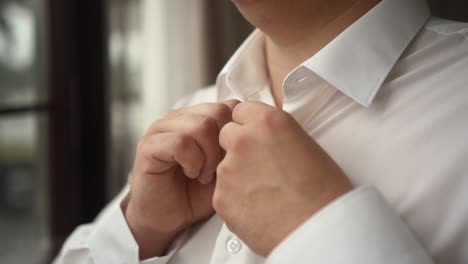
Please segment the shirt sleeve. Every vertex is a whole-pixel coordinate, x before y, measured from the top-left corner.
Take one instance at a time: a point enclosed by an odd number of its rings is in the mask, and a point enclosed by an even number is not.
[[[387,203],[374,187],[361,187],[339,198],[313,216],[297,229],[279,245],[273,250],[267,260],[268,264],[293,263],[311,263],[334,264],[350,263],[371,264],[430,264],[434,263],[406,225]]]
[[[121,206],[128,193],[128,187],[127,185],[118,197],[113,200],[102,212],[93,223],[79,226],[66,241],[60,253],[55,260],[53,264],[98,264],[119,263],[138,264],[136,263],[147,264],[166,264],[179,247],[181,238],[185,235],[181,235],[172,245],[165,256],[148,259],[140,262],[138,253],[139,249],[137,244],[126,222]]]

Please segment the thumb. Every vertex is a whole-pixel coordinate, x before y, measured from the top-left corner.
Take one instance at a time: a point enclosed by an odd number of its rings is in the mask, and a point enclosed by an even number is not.
[[[240,103],[240,101],[235,99],[231,99],[231,100],[224,101],[223,103],[225,104],[230,108],[231,112],[233,111],[236,105]]]

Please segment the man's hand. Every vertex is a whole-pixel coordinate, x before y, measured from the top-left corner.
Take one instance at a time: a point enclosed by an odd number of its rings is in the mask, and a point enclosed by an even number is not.
[[[215,184],[214,175],[217,166],[222,159],[222,150],[219,145],[218,135],[220,130],[224,125],[232,120],[232,108],[239,102],[232,100],[224,103],[204,104],[192,107],[179,109],[168,113],[164,118],[153,123],[139,143],[137,149],[129,198],[125,211],[125,216],[134,237],[139,245],[141,259],[162,255],[168,245],[180,231],[193,224],[209,217],[214,213],[212,206],[212,198]]]
[[[217,168],[217,181],[213,201],[214,208],[230,229],[257,253],[265,257],[290,233],[320,209],[352,188],[350,182],[335,163],[325,152],[300,126],[291,116],[280,110],[258,102],[245,102],[237,105],[233,111],[233,121],[224,126],[220,133],[220,144],[227,154]]]

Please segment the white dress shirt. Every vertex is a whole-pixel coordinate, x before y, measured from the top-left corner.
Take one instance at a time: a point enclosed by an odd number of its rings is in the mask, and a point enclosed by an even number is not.
[[[313,216],[285,239],[266,259],[256,255],[225,226],[217,214],[205,222],[189,229],[174,242],[166,256],[142,261],[149,264],[217,263],[269,263],[274,264],[299,263],[420,264],[434,263],[447,264],[468,264],[468,24],[432,18],[424,0],[383,0],[319,52],[290,73],[284,81],[284,110],[292,115],[302,126],[336,161],[357,188],[333,202]],[[130,232],[120,207],[121,200],[127,193],[127,188],[108,206],[94,223],[78,227],[65,244],[55,263],[130,263],[138,263],[138,247]],[[225,100],[231,98],[260,101],[274,105],[264,58],[264,34],[256,30],[238,50],[219,75],[216,86],[202,90],[180,101],[178,106]]]

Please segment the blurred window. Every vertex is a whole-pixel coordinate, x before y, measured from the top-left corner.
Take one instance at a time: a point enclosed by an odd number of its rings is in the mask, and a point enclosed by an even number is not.
[[[40,92],[40,83],[37,72],[38,67],[37,46],[37,7],[38,1],[28,0],[16,1],[0,1],[0,236],[0,263],[39,263],[45,256],[48,244],[46,226],[46,183],[44,175],[46,159],[44,148],[45,144],[45,134],[43,130],[44,112],[44,94]]]

